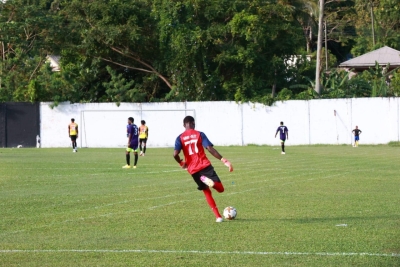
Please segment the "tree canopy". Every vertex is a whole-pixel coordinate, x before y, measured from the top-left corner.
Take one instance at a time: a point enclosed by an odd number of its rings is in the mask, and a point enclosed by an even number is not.
[[[134,102],[177,101],[211,101],[218,100],[251,101],[270,103],[276,100],[295,99],[308,99],[316,97],[346,97],[390,96],[398,94],[399,72],[376,75],[380,70],[378,66],[363,74],[349,80],[347,74],[334,68],[351,55],[356,56],[386,45],[400,50],[400,0],[354,0],[350,1],[326,0],[325,17],[327,52],[328,58],[323,57],[329,69],[323,63],[323,93],[318,96],[313,92],[313,81],[315,74],[315,57],[318,5],[318,0],[278,0],[274,1],[258,0],[182,0],[178,1],[162,0],[7,0],[0,3],[0,102],[11,101]],[[61,71],[54,72],[48,62],[48,55],[60,55]],[[389,76],[394,80],[390,83],[386,82]]]

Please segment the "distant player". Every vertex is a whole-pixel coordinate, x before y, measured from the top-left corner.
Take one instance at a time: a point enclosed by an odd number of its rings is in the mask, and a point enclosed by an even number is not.
[[[357,125],[356,127],[353,131],[352,129],[352,133],[354,134],[354,143],[353,147],[358,147],[359,139],[359,137],[362,132],[360,129],[359,130]]]
[[[198,190],[202,190],[208,203],[216,218],[216,222],[221,222],[223,221],[212,195],[210,188],[214,188],[217,192],[222,193],[224,189],[223,185],[205,153],[204,148],[205,148],[216,158],[220,160],[228,167],[230,172],[233,172],[233,167],[230,162],[222,157],[217,150],[214,149],[212,144],[204,133],[195,130],[195,122],[194,118],[190,116],[186,116],[183,121],[183,125],[186,130],[176,138],[173,156],[183,169],[186,169],[192,176],[198,186]],[[180,151],[183,150],[185,161],[180,158]]]
[[[283,122],[280,122],[280,126],[278,128],[276,132],[275,137],[275,139],[279,131],[280,135],[280,138],[282,151],[281,154],[285,154],[285,141],[288,140],[288,129],[284,124]]]
[[[139,128],[139,140],[140,156],[145,156],[146,149],[146,145],[148,137],[148,128],[145,124],[147,123],[143,120],[141,120],[141,125]],[[142,149],[142,143],[143,145],[143,152]]]
[[[136,168],[137,163],[138,159],[138,152],[137,154],[138,148],[138,128],[134,123],[133,125],[134,119],[130,116],[128,119],[128,142],[126,152],[126,165],[121,168],[123,168],[128,169],[126,168],[131,168],[130,161],[130,152],[133,152],[134,156],[134,164],[133,168]]]
[[[77,145],[76,141],[78,137],[78,124],[74,122],[76,121],[72,117],[71,122],[68,126],[68,133],[72,143],[73,151],[74,153],[77,152]]]

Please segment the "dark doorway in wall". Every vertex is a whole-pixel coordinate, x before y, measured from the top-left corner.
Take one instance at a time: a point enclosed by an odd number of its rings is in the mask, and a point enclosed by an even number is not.
[[[0,147],[16,147],[21,144],[24,147],[36,147],[36,136],[39,135],[40,130],[40,126],[39,103],[0,103]]]

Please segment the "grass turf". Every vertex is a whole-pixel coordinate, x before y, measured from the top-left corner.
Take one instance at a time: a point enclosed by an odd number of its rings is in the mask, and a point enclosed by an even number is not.
[[[245,147],[216,147],[231,162],[236,170],[230,174],[222,163],[210,158],[226,189],[222,194],[213,193],[221,212],[225,206],[235,206],[238,211],[237,220],[217,224],[203,196],[187,173],[179,168],[172,158],[172,149],[148,149],[145,157],[140,157],[137,169],[121,169],[125,161],[124,149],[80,149],[78,153],[72,153],[70,149],[0,149],[0,266],[400,266],[400,213],[399,204],[400,166],[398,162],[399,148],[388,146],[303,146],[287,147],[287,155],[281,155],[278,147],[249,146]]]

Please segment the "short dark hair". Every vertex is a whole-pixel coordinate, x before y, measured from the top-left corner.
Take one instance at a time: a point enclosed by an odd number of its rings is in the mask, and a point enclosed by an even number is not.
[[[73,118],[71,118],[71,121],[74,122],[76,120]]]
[[[196,121],[195,120],[192,116],[186,116],[183,121],[184,124],[192,122]]]
[[[143,120],[141,120],[141,124],[144,125],[146,122]]]
[[[128,119],[132,124],[134,122],[134,118],[133,117],[129,117]]]
[[[282,121],[279,123],[282,125],[284,125],[284,122]]]

